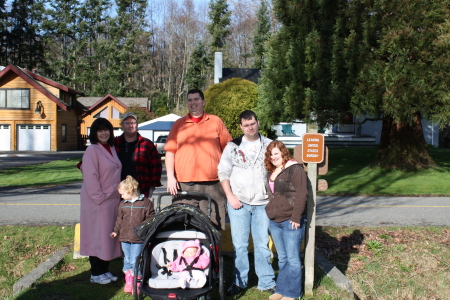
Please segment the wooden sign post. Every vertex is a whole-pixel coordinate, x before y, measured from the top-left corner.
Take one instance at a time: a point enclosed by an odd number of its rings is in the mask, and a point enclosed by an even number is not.
[[[315,244],[316,208],[316,192],[318,189],[317,183],[318,165],[319,163],[325,174],[328,169],[328,163],[327,161],[328,151],[325,151],[324,138],[323,134],[318,134],[317,126],[309,124],[308,127],[308,133],[304,134],[302,140],[302,146],[299,145],[294,148],[294,158],[299,161],[301,160],[304,164],[307,164],[307,173],[310,184],[308,184],[307,217],[305,242],[306,242],[304,263],[305,271],[304,285],[305,295],[313,295],[314,277]]]

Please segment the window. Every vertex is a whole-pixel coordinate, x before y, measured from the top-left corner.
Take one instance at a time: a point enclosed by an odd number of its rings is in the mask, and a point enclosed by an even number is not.
[[[108,118],[108,108],[104,108],[104,109],[95,115],[94,114],[94,118]]]
[[[112,107],[112,118],[114,119],[118,119],[122,117],[122,115],[116,108]]]
[[[67,138],[67,126],[66,124],[62,124],[61,133],[61,140],[62,142],[66,142]]]
[[[0,89],[0,108],[17,109],[30,109],[30,89]]]

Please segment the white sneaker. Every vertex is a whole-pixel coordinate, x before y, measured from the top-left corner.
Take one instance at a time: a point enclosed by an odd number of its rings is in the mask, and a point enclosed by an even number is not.
[[[111,283],[111,279],[105,274],[100,274],[102,275],[95,276],[91,275],[90,282],[93,283],[103,284],[107,284]]]
[[[103,275],[105,275],[112,281],[110,282],[114,282],[118,280],[118,277],[113,275],[112,273],[108,272]]]

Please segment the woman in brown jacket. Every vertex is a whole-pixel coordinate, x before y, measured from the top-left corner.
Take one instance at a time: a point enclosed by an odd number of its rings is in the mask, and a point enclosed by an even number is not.
[[[274,141],[267,147],[265,159],[265,166],[268,171],[268,177],[266,185],[269,201],[265,209],[270,221],[270,231],[275,244],[278,256],[279,271],[276,283],[276,292],[268,298],[270,300],[293,300],[302,296],[302,267],[300,257],[300,249],[304,235],[305,229],[305,221],[307,193],[307,177],[305,172],[303,166],[291,158],[288,150],[282,142],[278,141]]]

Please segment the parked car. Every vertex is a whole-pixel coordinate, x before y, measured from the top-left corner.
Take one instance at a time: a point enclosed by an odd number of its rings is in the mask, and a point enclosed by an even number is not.
[[[166,135],[160,135],[162,136],[158,136],[157,141],[156,139],[155,145],[159,154],[162,156],[166,155],[165,154],[164,147],[168,136]]]

